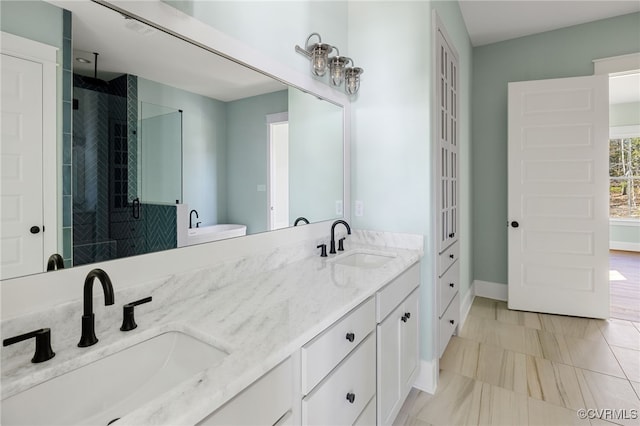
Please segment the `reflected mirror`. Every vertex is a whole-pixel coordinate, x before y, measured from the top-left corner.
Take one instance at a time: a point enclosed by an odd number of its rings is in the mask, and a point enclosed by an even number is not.
[[[43,232],[35,237],[43,239],[32,260],[6,241],[4,230],[16,225],[27,228],[19,238],[29,239],[31,223],[2,213],[2,279],[45,271],[50,246],[63,255],[66,267],[91,263],[293,226],[299,216],[313,222],[341,218],[344,199],[344,107],[301,91],[94,2],[60,1],[1,1],[3,48],[5,33],[57,47],[57,157],[55,161],[55,192],[56,232]],[[8,153],[4,146],[9,139],[3,128],[2,141],[3,166]],[[52,207],[40,201],[39,213],[46,218]],[[3,78],[3,122],[5,113],[5,84],[11,84]],[[11,268],[14,263],[31,264],[30,268]],[[10,180],[3,175],[3,200],[8,191],[4,186]],[[46,192],[35,197],[47,200]]]

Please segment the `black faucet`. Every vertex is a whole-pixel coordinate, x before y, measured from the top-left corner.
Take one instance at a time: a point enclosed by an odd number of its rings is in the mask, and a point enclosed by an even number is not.
[[[331,254],[335,254],[336,253],[335,242],[335,228],[338,224],[342,224],[345,226],[347,230],[347,234],[351,235],[351,231],[350,227],[346,221],[342,220],[336,220],[332,225],[331,230],[331,234],[330,249],[329,253]]]
[[[194,209],[193,208],[190,212],[189,221],[189,229],[191,229],[193,227],[192,222],[192,216],[194,212],[197,220],[199,217],[198,212]],[[197,228],[199,223],[199,221],[196,225]]]
[[[80,347],[86,347],[96,344],[98,340],[95,334],[95,316],[93,312],[93,283],[95,278],[99,279],[102,285],[105,299],[105,306],[114,305],[114,295],[112,283],[107,273],[101,269],[93,269],[87,274],[84,285],[84,313],[82,317],[82,335],[78,345]]]
[[[64,269],[64,263],[63,259],[61,255],[57,253],[53,253],[48,259],[47,266],[47,271],[52,271],[62,269]]]
[[[44,328],[3,340],[3,346],[11,345],[31,338],[35,338],[35,352],[31,362],[36,363],[40,363],[49,360],[55,356],[51,346],[51,333],[49,328]]]
[[[294,226],[298,226],[298,223],[303,222],[307,224],[309,224],[309,221],[304,217],[298,217],[294,222]]]

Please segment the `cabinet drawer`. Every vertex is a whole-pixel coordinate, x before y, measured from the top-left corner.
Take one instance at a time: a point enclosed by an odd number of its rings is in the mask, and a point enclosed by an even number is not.
[[[372,426],[376,425],[376,397],[374,396],[370,401],[353,425],[354,426]]]
[[[375,333],[371,333],[361,344],[358,348],[354,351],[310,394],[302,400],[302,425],[352,425],[358,418],[375,394],[376,382],[376,366]],[[348,400],[347,395],[354,395],[353,403]]]
[[[441,319],[444,312],[459,289],[459,262],[455,262],[455,264],[451,266],[439,280],[438,284],[439,296],[438,302],[439,310],[438,315]]]
[[[289,358],[267,373],[227,403],[197,424],[200,425],[272,425],[282,419],[288,411],[292,410],[293,404],[293,366],[290,358]]]
[[[306,395],[350,352],[371,332],[375,329],[375,305],[372,297],[346,315],[333,325],[302,347],[301,354],[302,380],[302,392]]]
[[[457,293],[439,321],[439,357],[441,357],[444,352],[449,341],[459,323],[460,307],[459,299],[460,297],[459,293]]]
[[[396,307],[399,304],[420,284],[420,263],[416,263],[386,286],[376,293],[376,302],[377,306],[376,315],[376,322],[380,324]]]
[[[439,256],[439,262],[438,277],[442,276],[451,265],[458,259],[459,255],[459,242],[456,242],[443,251]]]

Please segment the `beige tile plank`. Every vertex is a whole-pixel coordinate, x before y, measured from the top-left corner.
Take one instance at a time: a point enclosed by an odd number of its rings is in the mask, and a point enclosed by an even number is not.
[[[435,394],[427,397],[419,394],[409,416],[413,417],[433,425],[469,425],[478,424],[480,402],[483,384],[478,381],[441,369],[438,388]]]
[[[608,344],[635,350],[640,350],[640,331],[633,326],[633,323],[626,321],[604,321],[600,326],[602,333]]]
[[[576,337],[566,336],[565,338],[573,366],[594,371],[605,374],[622,378],[626,377],[620,366],[609,345],[604,342],[581,339]]]
[[[527,396],[485,383],[482,387],[479,404],[479,420],[478,424],[485,425],[528,425],[528,400]]]
[[[576,373],[585,402],[585,409],[629,410],[636,409],[640,406],[640,401],[633,388],[628,380],[578,368],[577,367]],[[610,419],[604,418],[601,420],[611,420],[617,423],[625,425],[638,425],[638,419]]]
[[[585,406],[577,377],[574,367],[564,364],[557,363],[544,359],[527,356],[527,381],[528,395],[533,398],[540,400],[559,406],[576,410]]]
[[[580,419],[577,414],[576,410],[572,409],[568,409],[539,400],[540,399],[529,398],[528,403],[529,426],[556,426],[560,425],[573,426],[586,426],[590,425],[589,419]]]
[[[636,382],[640,382],[640,351],[616,346],[611,346],[611,349],[621,366],[627,378],[631,381]]]
[[[478,362],[480,342],[455,336],[453,336],[450,341],[440,361],[439,366],[442,369],[451,371],[471,378],[475,378]]]

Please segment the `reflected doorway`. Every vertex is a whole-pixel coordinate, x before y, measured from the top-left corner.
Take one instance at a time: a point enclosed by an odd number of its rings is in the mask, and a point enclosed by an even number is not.
[[[269,157],[268,166],[268,229],[273,230],[285,228],[290,226],[289,219],[289,132],[288,113],[282,113],[278,114],[272,114],[267,116],[268,129],[268,153]]]

